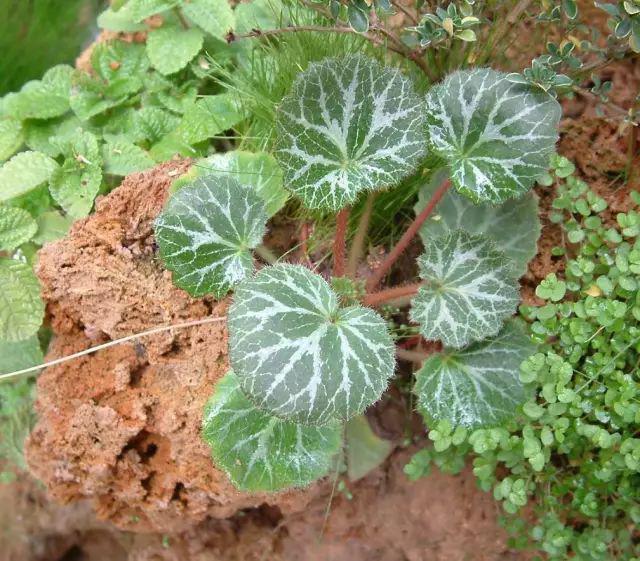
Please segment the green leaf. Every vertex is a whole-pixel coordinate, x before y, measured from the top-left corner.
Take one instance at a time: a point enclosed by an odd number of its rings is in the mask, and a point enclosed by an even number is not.
[[[322,427],[307,426],[280,419],[256,408],[243,393],[236,375],[230,372],[216,384],[214,393],[206,405],[203,420],[203,438],[211,448],[213,461],[224,470],[237,489],[248,491],[276,491],[290,487],[302,487],[327,474],[333,465],[333,458],[339,452],[341,443],[341,429],[338,422]]]
[[[484,68],[454,72],[427,93],[428,144],[432,151],[446,160],[451,169],[451,180],[456,189],[475,202],[501,203],[508,199],[524,195],[547,170],[558,136],[558,124],[561,112],[559,104],[545,92],[508,81],[505,74],[489,69]]]
[[[41,326],[44,315],[44,305],[40,296],[40,286],[38,280],[29,265],[12,259],[0,258],[0,308],[0,340],[11,342],[20,341],[28,338],[35,334]]]
[[[483,204],[473,204],[469,199],[450,189],[439,202],[435,212],[425,222],[420,231],[421,238],[424,244],[457,229],[463,230],[471,234],[482,234],[490,237],[512,262],[515,273],[520,277],[526,272],[528,263],[537,254],[537,243],[541,230],[539,218],[537,198],[532,192],[518,199],[509,200],[498,206]],[[426,205],[439,185],[447,178],[448,170],[444,169],[435,173],[428,183],[420,190],[418,202],[415,207],[416,214],[420,212]]]
[[[168,111],[157,107],[145,107],[136,112],[136,123],[147,139],[152,143],[156,142],[176,128],[180,122],[180,118]]]
[[[187,107],[182,121],[178,126],[176,133],[183,141],[189,144],[195,144],[219,135],[231,128],[242,120],[244,116],[234,98],[229,94],[217,94],[219,95],[203,96],[194,103]]]
[[[384,320],[372,310],[359,306],[339,307],[338,297],[323,278],[301,266],[281,264],[261,269],[253,278],[243,281],[236,289],[233,303],[228,314],[230,361],[247,395],[258,407],[280,417],[308,424],[325,424],[334,419],[346,420],[362,412],[380,397],[394,371],[395,361],[394,345]]]
[[[0,167],[0,202],[5,201],[31,191],[49,179],[58,167],[57,163],[49,157],[38,152],[26,151],[17,154],[12,158]]]
[[[489,239],[457,230],[441,238],[433,239],[425,245],[425,251],[418,259],[420,275],[426,282],[413,300],[410,314],[412,321],[420,323],[420,331],[427,340],[441,340],[445,345],[460,348],[471,342],[495,335],[499,332],[505,319],[514,313],[519,300],[518,282],[503,252],[499,251]]]
[[[372,190],[394,185],[415,169],[425,152],[423,105],[414,92],[412,83],[396,69],[381,66],[375,61],[359,55],[352,55],[342,58],[332,58],[313,64],[298,76],[291,91],[283,100],[277,111],[277,157],[284,170],[286,187],[299,196],[307,208],[319,208],[335,211],[353,202],[361,191]]]
[[[203,34],[198,28],[185,29],[179,26],[165,25],[150,32],[147,39],[147,53],[154,68],[165,75],[170,75],[184,68],[198,53],[201,49],[203,44]]]
[[[24,141],[24,133],[22,123],[18,120],[11,118],[0,118],[0,163],[13,155],[22,145]]]
[[[555,273],[549,273],[545,279],[543,279],[537,287],[535,292],[538,297],[544,300],[549,300],[553,302],[558,302],[564,298],[566,291],[566,283],[563,281],[558,279]]]
[[[61,139],[59,145],[66,158],[62,166],[55,170],[50,180],[49,189],[55,201],[70,215],[75,218],[85,217],[90,211],[95,198],[99,191],[102,179],[102,159],[96,136],[79,128],[75,136]]]
[[[208,174],[228,176],[235,178],[243,185],[253,188],[265,204],[268,217],[275,215],[284,205],[290,196],[283,186],[283,176],[282,171],[277,162],[271,155],[263,152],[255,153],[236,150],[219,154],[215,154],[196,163],[196,169],[199,174]]]
[[[345,427],[347,470],[348,477],[352,481],[357,481],[365,476],[381,464],[393,450],[393,444],[389,441],[378,437],[372,430],[367,419],[364,415],[359,415],[348,422]]]
[[[134,22],[139,23],[151,16],[173,8],[179,4],[181,0],[129,0],[129,2],[118,11],[126,9],[131,16]]]
[[[250,32],[254,29],[273,29],[281,26],[286,15],[287,11],[280,0],[254,0],[250,2],[236,4],[234,11],[236,24],[234,30],[237,34],[245,34]]]
[[[49,211],[43,213],[36,218],[37,226],[37,232],[33,240],[36,243],[41,245],[64,237],[73,223],[73,218],[63,215],[57,211]]]
[[[136,14],[132,11],[130,3],[116,11],[112,8],[108,8],[99,15],[97,19],[97,25],[102,29],[117,32],[123,32],[132,33],[146,30],[146,26],[142,23],[136,23]]]
[[[156,164],[146,151],[132,143],[120,140],[118,141],[111,140],[102,145],[102,158],[104,162],[104,172],[108,174],[124,176],[153,167]]]
[[[195,181],[172,196],[155,223],[155,233],[162,261],[169,270],[173,271],[173,283],[195,296],[202,296],[210,293],[219,298],[223,296],[236,284],[252,273],[254,265],[251,250],[260,244],[265,233],[267,217],[263,203],[254,191],[241,186],[235,179],[228,177],[206,176]]]
[[[44,360],[42,351],[37,336],[32,336],[21,341],[14,341],[10,342],[0,341],[0,374],[6,374],[21,370],[42,364]]]
[[[523,386],[519,379],[519,365],[536,349],[518,322],[510,320],[496,338],[485,340],[458,351],[449,349],[429,357],[416,375],[415,392],[418,398],[418,408],[427,422],[432,424],[446,419],[454,426],[461,425],[470,428],[498,425],[514,415],[517,409],[526,399]]]
[[[28,212],[22,209],[6,206],[0,204],[0,250],[9,251],[13,251],[19,246],[29,241],[35,234],[37,230],[37,225],[35,221]]]
[[[61,152],[57,144],[59,139],[74,134],[77,129],[82,126],[82,122],[73,114],[68,117],[64,117],[43,121],[28,120],[24,123],[24,127],[26,139],[26,145],[32,150],[43,153],[53,158],[59,156]]]
[[[234,28],[235,23],[233,10],[228,0],[192,0],[182,4],[181,10],[193,24],[197,25],[207,33],[220,39],[224,39],[228,32]]]
[[[47,119],[61,115],[69,110],[69,100],[71,85],[72,67],[65,65],[58,65],[48,70],[41,80],[27,82],[18,93],[9,94],[4,101],[5,110],[8,115],[19,120],[30,119]]]

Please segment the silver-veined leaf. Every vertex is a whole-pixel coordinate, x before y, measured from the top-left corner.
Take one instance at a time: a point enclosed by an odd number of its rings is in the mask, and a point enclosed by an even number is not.
[[[28,212],[20,208],[6,206],[0,204],[0,250],[12,251],[22,244],[28,242],[35,234],[37,230],[37,226],[36,222]]]
[[[42,153],[31,151],[26,151],[18,153],[0,167],[0,201],[6,201],[10,199],[27,193],[47,181],[58,168],[56,161]]]
[[[239,489],[249,491],[277,491],[285,488],[305,486],[328,473],[333,464],[333,458],[339,452],[341,444],[341,426],[337,422],[321,427],[308,426],[277,418],[255,407],[243,393],[237,376],[230,372],[216,384],[213,395],[206,405],[203,420],[203,438],[210,445],[214,463],[226,472],[233,484]]]
[[[460,229],[473,234],[481,234],[489,236],[511,261],[516,275],[521,276],[526,272],[528,263],[537,254],[537,243],[541,229],[538,213],[537,197],[531,192],[517,199],[511,199],[497,206],[479,203],[475,204],[465,197],[450,188],[436,207],[436,212],[429,217],[421,228],[420,233],[423,243],[427,244],[431,240],[445,235],[453,230]],[[444,169],[435,173],[431,179],[419,192],[419,198],[415,208],[416,213],[420,212],[431,198],[437,188],[448,175],[448,170]]]
[[[41,299],[39,282],[29,265],[12,259],[0,258],[0,340],[12,342],[23,340],[35,334],[41,325],[44,315],[44,305]]]
[[[428,423],[435,423],[446,419],[454,426],[461,425],[470,428],[497,425],[514,415],[518,406],[525,402],[525,392],[519,377],[520,364],[536,349],[518,321],[510,320],[498,336],[472,345],[462,350],[446,349],[442,352],[429,357],[417,373],[415,391],[418,398],[418,408]]]
[[[422,335],[429,340],[441,340],[445,345],[458,348],[497,334],[506,318],[514,313],[519,300],[518,281],[504,253],[498,250],[493,242],[485,237],[469,234],[461,230],[457,230],[441,238],[430,240],[425,246],[425,251],[418,259],[421,277],[426,281],[412,301],[411,316],[412,321],[419,323]]]
[[[277,112],[277,127],[278,141],[276,154],[285,172],[285,186],[299,196],[307,207],[337,210],[353,202],[361,191],[378,189],[396,184],[415,169],[425,152],[426,144],[424,134],[424,106],[414,92],[412,83],[396,69],[381,66],[375,61],[359,55],[353,55],[341,58],[330,58],[312,65],[297,78],[290,93],[284,98]]]
[[[277,416],[308,424],[324,424],[334,419],[346,420],[360,413],[380,397],[393,373],[395,364],[394,346],[384,320],[371,309],[359,306],[339,307],[338,297],[323,278],[301,266],[281,264],[261,269],[254,277],[238,284],[228,318],[231,365],[241,381],[242,387],[254,404]]]
[[[500,203],[510,198],[522,196],[548,168],[549,156],[554,150],[558,135],[558,126],[561,110],[557,101],[542,91],[507,81],[506,74],[490,69],[483,68],[455,72],[427,93],[428,144],[432,151],[445,159],[450,167],[452,182],[456,189],[476,202]]]
[[[217,297],[222,297],[236,284],[253,272],[253,258],[251,250],[260,244],[265,233],[267,218],[264,204],[254,191],[245,188],[231,177],[207,176],[196,180],[173,195],[156,221],[155,226],[155,235],[159,246],[160,256],[166,267],[173,272],[173,283],[195,296],[202,296],[210,293]]]

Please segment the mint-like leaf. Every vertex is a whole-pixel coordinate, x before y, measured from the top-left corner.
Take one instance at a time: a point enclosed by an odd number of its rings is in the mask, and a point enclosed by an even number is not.
[[[42,322],[44,315],[44,304],[41,299],[39,282],[29,265],[12,259],[0,258],[0,305],[0,340],[8,342],[20,341],[29,338],[37,332]]]

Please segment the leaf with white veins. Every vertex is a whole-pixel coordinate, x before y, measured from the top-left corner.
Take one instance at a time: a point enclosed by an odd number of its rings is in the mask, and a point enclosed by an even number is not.
[[[284,98],[277,112],[277,129],[278,141],[276,155],[285,173],[285,186],[299,196],[307,208],[319,208],[335,211],[353,202],[360,192],[394,185],[414,170],[425,153],[426,145],[424,134],[424,106],[414,92],[412,83],[396,69],[381,66],[375,61],[360,55],[352,55],[342,58],[332,58],[313,64],[297,78],[290,93]]]
[[[308,424],[325,424],[334,419],[346,420],[360,413],[378,399],[386,388],[395,366],[394,345],[383,318],[370,309],[360,306],[339,307],[338,297],[323,278],[301,266],[280,264],[262,269],[252,278],[246,280],[237,287],[228,317],[230,360],[245,392],[257,406],[277,416]]]
[[[483,68],[455,72],[427,93],[427,117],[428,143],[431,150],[446,160],[451,170],[451,180],[456,189],[476,202],[502,203],[507,199],[524,195],[548,168],[549,157],[558,139],[558,125],[561,112],[559,104],[546,93],[507,81],[506,74],[490,69]]]
[[[173,272],[173,282],[193,296],[202,296],[210,293],[219,298],[225,295],[230,289],[253,272],[253,259],[251,250],[260,244],[265,233],[267,218],[264,204],[255,192],[240,185],[235,179],[229,177],[207,176],[196,180],[173,195],[156,221],[155,232],[161,258],[166,267]]]
[[[227,473],[233,484],[239,489],[249,491],[277,491],[285,488],[306,486],[326,474],[331,469],[334,456],[339,452],[341,443],[341,426],[337,422],[321,427],[308,426],[280,419],[255,407],[243,393],[237,377],[232,371],[216,384],[213,395],[206,405],[203,421],[203,438],[210,445],[214,462]]]
[[[444,237],[432,240],[425,247],[425,251],[418,259],[420,275],[426,282],[413,300],[410,314],[412,321],[419,323],[422,335],[429,340],[441,340],[445,345],[460,348],[470,343],[497,334],[506,318],[514,313],[519,300],[518,282],[510,265],[503,252],[497,250],[493,242],[485,237],[469,234],[461,230],[457,230]]]
[[[415,393],[418,397],[418,409],[430,425],[446,419],[454,426],[460,425],[470,428],[498,425],[515,414],[517,407],[525,401],[525,392],[519,377],[520,365],[536,348],[523,330],[520,323],[511,319],[497,337],[480,342],[461,350],[447,349],[428,358],[416,375]]]

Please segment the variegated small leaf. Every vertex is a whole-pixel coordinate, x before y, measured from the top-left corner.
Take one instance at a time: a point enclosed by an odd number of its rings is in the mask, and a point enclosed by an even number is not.
[[[557,101],[542,91],[507,81],[506,74],[487,68],[454,72],[427,93],[427,115],[429,148],[446,160],[451,169],[451,179],[456,189],[476,202],[500,203],[510,198],[522,196],[548,168],[548,162],[558,137],[558,126],[561,110]]]
[[[232,371],[217,383],[213,394],[206,405],[203,421],[203,438],[211,448],[213,460],[218,467],[224,470],[234,485],[240,490],[253,491],[276,491],[290,487],[302,487],[327,474],[331,467],[334,456],[339,452],[341,445],[341,425],[337,422],[321,427],[308,426],[277,418],[255,407],[242,392],[238,378]]]
[[[161,258],[167,268],[172,271],[174,284],[196,297],[211,293],[216,297],[221,297],[253,271],[253,259],[251,250],[260,244],[265,233],[267,217],[264,204],[255,192],[242,186],[231,177],[206,176],[196,180],[173,195],[156,221],[155,232]]]
[[[384,67],[372,60],[358,54],[341,58],[330,58],[312,65],[296,79],[291,92],[284,98],[277,112],[278,145],[276,155],[284,170],[286,187],[298,195],[306,207],[337,210],[353,202],[361,191],[378,189],[396,184],[415,169],[425,152],[424,121],[424,106],[414,92],[412,83],[396,69]]]
[[[394,346],[384,320],[372,310],[359,306],[339,307],[338,298],[324,279],[301,266],[281,264],[261,270],[238,286],[228,315],[230,356],[232,366],[249,398],[259,407],[277,416],[308,424],[325,424],[333,419],[345,420],[361,412],[378,399],[386,387],[395,367]]]
[[[453,426],[460,425],[471,428],[498,425],[515,414],[517,407],[525,401],[525,392],[519,377],[520,364],[535,351],[535,347],[519,322],[510,319],[497,337],[474,344],[462,350],[446,349],[441,353],[430,356],[416,374],[415,392],[418,398],[418,408],[428,424],[447,419]]]
[[[449,189],[437,206],[436,211],[425,222],[420,231],[421,238],[426,245],[431,240],[445,235],[453,230],[460,229],[473,234],[481,234],[489,236],[506,255],[511,260],[516,276],[521,276],[526,272],[528,263],[537,254],[537,243],[541,230],[538,214],[538,204],[536,195],[531,192],[521,198],[509,200],[498,206],[486,204],[475,204],[466,197]],[[420,212],[431,198],[436,189],[448,175],[448,170],[442,169],[435,173],[431,179],[419,192],[419,198],[415,208],[416,213]]]
[[[412,321],[419,323],[422,335],[428,340],[441,340],[445,345],[458,348],[498,333],[505,319],[514,313],[519,300],[518,281],[504,254],[496,248],[494,243],[485,237],[469,234],[461,230],[457,230],[444,237],[432,240],[425,247],[425,251],[418,259],[421,277],[426,281],[413,300],[410,314]]]

